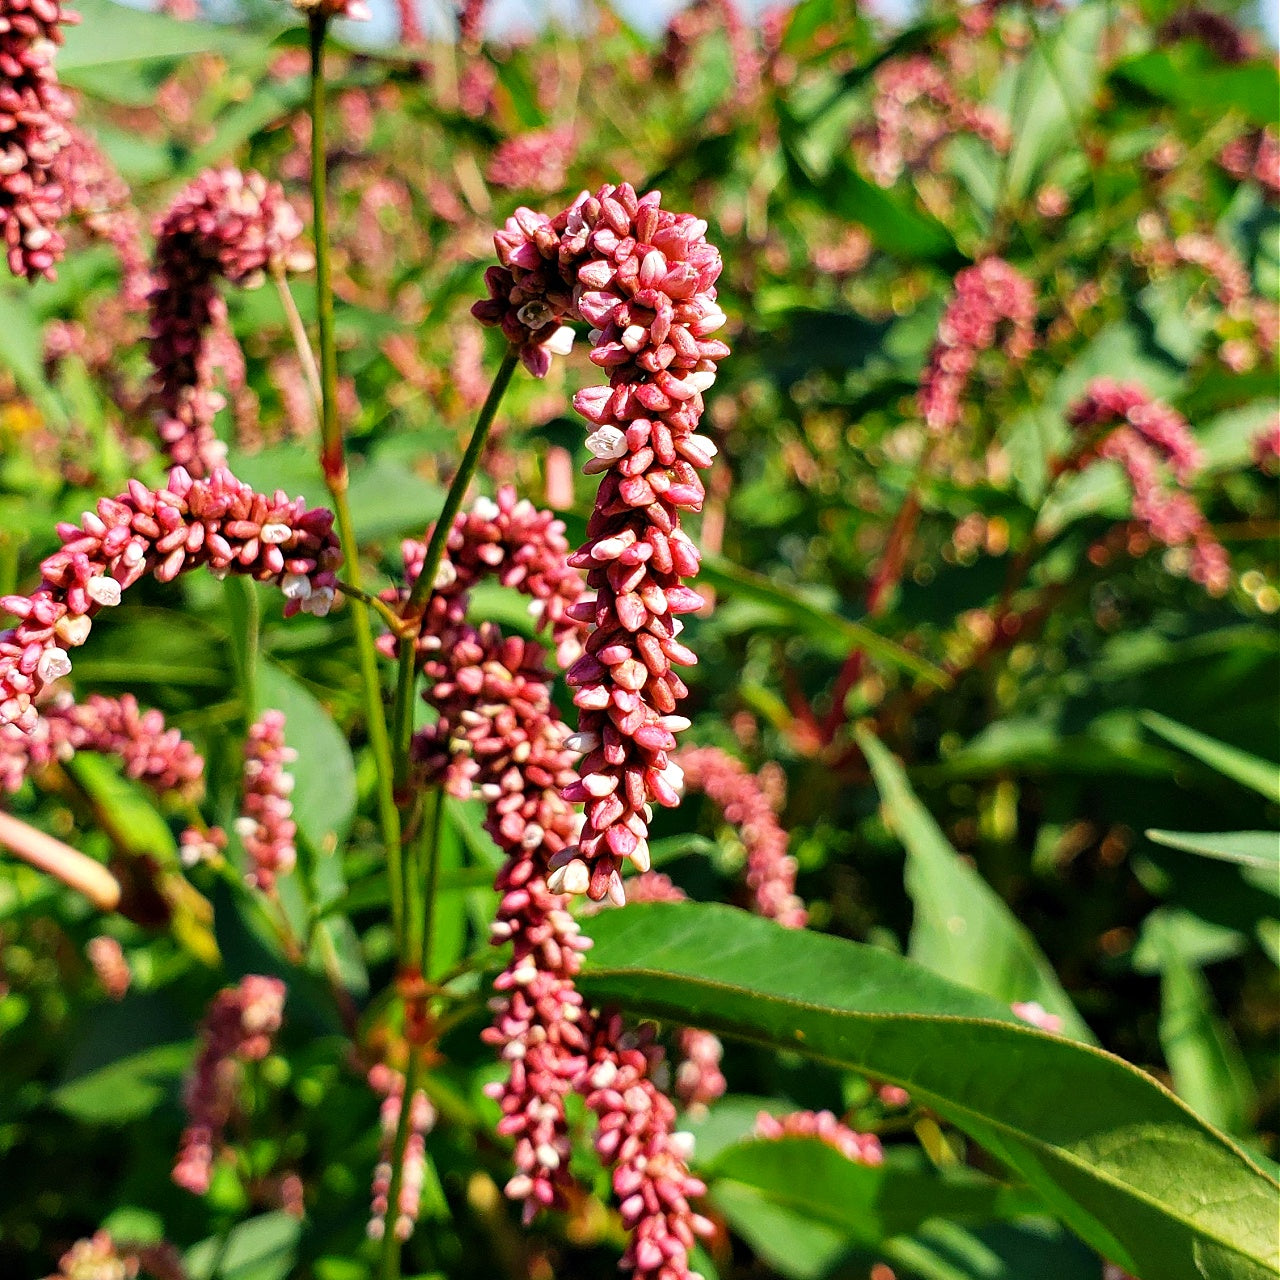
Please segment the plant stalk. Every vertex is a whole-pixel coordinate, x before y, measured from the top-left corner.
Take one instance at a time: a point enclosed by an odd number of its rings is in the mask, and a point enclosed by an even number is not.
[[[311,164],[321,382],[321,465],[333,504],[348,580],[355,593],[362,591],[358,547],[347,497],[348,477],[341,426],[338,418],[336,345],[330,250],[327,225],[327,162],[325,128],[324,46],[328,20],[324,14],[313,10],[309,22],[310,72],[312,133]],[[404,919],[402,854],[400,816],[394,795],[394,765],[383,700],[382,684],[370,618],[366,607],[352,607],[352,617],[366,702],[367,733],[377,766],[379,824],[387,856],[393,929],[398,940],[403,938]]]
[[[383,1220],[382,1253],[382,1280],[400,1280],[401,1242],[395,1230],[399,1212],[398,1203],[403,1183],[403,1164],[410,1131],[414,1095],[417,1091],[421,1060],[421,1048],[411,1043],[408,1052],[400,1110],[391,1155],[391,1178]]]

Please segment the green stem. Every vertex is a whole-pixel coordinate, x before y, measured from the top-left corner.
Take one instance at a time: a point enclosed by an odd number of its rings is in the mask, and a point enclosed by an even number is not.
[[[419,857],[420,864],[425,863],[420,951],[420,965],[423,976],[430,977],[430,968],[434,907],[437,894],[440,861],[439,850],[446,806],[442,786],[433,787],[429,799],[430,811],[424,820],[421,850]]]
[[[321,412],[322,434],[321,464],[333,504],[349,582],[354,591],[361,591],[359,553],[347,496],[347,470],[337,403],[337,366],[330,250],[327,226],[327,162],[325,132],[325,92],[323,58],[327,16],[313,10],[309,21],[312,136],[311,166],[322,399]],[[367,710],[367,731],[377,767],[379,822],[387,855],[393,927],[397,938],[403,937],[403,882],[400,816],[395,800],[393,758],[383,702],[382,683],[368,609],[355,606],[352,615]]]
[[[400,1280],[401,1242],[396,1235],[395,1228],[399,1212],[398,1202],[403,1182],[403,1162],[410,1132],[414,1095],[417,1091],[421,1054],[419,1046],[410,1045],[399,1116],[391,1156],[391,1179],[383,1221],[382,1256],[382,1280]]]
[[[429,596],[444,553],[450,531],[477,466],[498,409],[518,364],[518,354],[514,348],[508,348],[478,416],[472,436],[446,497],[427,548],[422,571],[411,589],[409,601],[411,607],[421,607]]]
[[[448,491],[427,546],[422,570],[412,586],[404,612],[410,617],[426,603],[443,558],[448,537],[467,490],[473,478],[502,399],[518,365],[518,354],[512,349],[507,350],[476,421],[470,441]],[[417,658],[415,629],[400,638],[399,661],[392,721],[393,765],[393,793],[400,806],[406,806],[411,798],[406,795],[409,773]],[[420,882],[414,857],[412,866],[401,866],[400,892],[412,918],[422,921],[425,934],[434,905],[429,898],[418,900],[425,892],[434,897],[434,869],[430,886]],[[400,958],[407,963],[415,963],[421,951],[406,937],[407,931],[396,935],[401,941]],[[434,846],[428,852],[428,866],[433,870],[436,860]]]

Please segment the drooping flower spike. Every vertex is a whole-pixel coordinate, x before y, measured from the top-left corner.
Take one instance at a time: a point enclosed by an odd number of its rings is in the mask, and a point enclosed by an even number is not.
[[[291,501],[283,491],[261,495],[221,468],[207,479],[195,480],[180,466],[170,473],[167,487],[154,492],[135,479],[117,499],[99,499],[96,512],[85,512],[79,524],[59,523],[57,531],[64,545],[41,563],[42,582],[30,596],[11,595],[0,599],[0,609],[20,619],[17,626],[0,634],[0,725],[13,723],[29,731],[38,721],[34,702],[46,684],[71,672],[69,650],[85,643],[99,609],[119,604],[122,591],[146,575],[165,583],[192,569],[206,566],[218,576],[235,573],[278,584],[286,597],[285,615],[302,610],[323,616],[335,597],[336,568],[341,558],[330,511],[320,508],[308,510],[301,498]]]
[[[403,1074],[384,1063],[377,1063],[368,1073],[368,1085],[383,1098],[380,1107],[380,1158],[374,1173],[368,1234],[372,1239],[380,1239],[384,1232],[393,1174],[394,1143],[403,1104],[405,1082]],[[436,1123],[436,1112],[425,1092],[417,1088],[410,1103],[409,1132],[401,1163],[401,1177],[394,1230],[397,1239],[404,1241],[412,1235],[420,1210],[426,1166],[426,1138]]]
[[[857,1163],[873,1166],[883,1163],[883,1151],[877,1135],[859,1133],[843,1123],[830,1111],[800,1111],[778,1116],[762,1110],[757,1117],[755,1131],[757,1137],[774,1140],[790,1137],[813,1137],[823,1141],[848,1159]]]
[[[676,759],[684,774],[685,789],[701,791],[721,808],[727,821],[737,829],[747,855],[746,882],[752,894],[752,910],[791,928],[803,928],[808,920],[804,904],[795,893],[797,864],[788,853],[788,835],[779,823],[774,808],[759,779],[739,761],[712,746],[683,750]]]
[[[564,523],[551,512],[536,509],[528,500],[517,499],[515,488],[508,485],[499,490],[495,500],[482,497],[456,518],[422,623],[417,648],[422,655],[437,651],[450,631],[465,622],[469,592],[480,580],[489,577],[530,597],[529,609],[540,629],[549,629],[560,667],[569,666],[581,653],[584,628],[568,611],[584,592],[582,573],[567,564],[570,547],[564,536]],[[381,599],[400,609],[421,572],[426,552],[426,539],[403,541],[404,589],[384,591]],[[389,656],[395,653],[396,638],[388,635],[381,638],[381,647]]]
[[[440,715],[436,723],[418,734],[413,748],[427,778],[441,779],[451,793],[463,798],[477,791],[489,804],[485,827],[507,857],[494,883],[501,897],[492,930],[494,944],[512,943],[511,960],[495,981],[494,1021],[483,1034],[509,1065],[509,1077],[488,1088],[503,1110],[498,1131],[515,1140],[516,1173],[506,1186],[508,1196],[524,1203],[526,1221],[539,1210],[561,1203],[569,1177],[570,1143],[563,1102],[586,1065],[587,1018],[574,982],[588,941],[546,882],[546,859],[574,841],[580,820],[560,792],[574,776],[573,754],[565,745],[568,729],[556,714],[540,649],[518,637],[505,637],[490,623],[474,629],[463,623],[427,662],[426,673],[434,679],[427,696]]]
[[[254,173],[227,168],[203,172],[175,201],[156,227],[156,265],[150,303],[149,356],[154,369],[154,396],[161,444],[172,463],[186,467],[196,478],[208,474],[225,459],[225,447],[214,432],[214,418],[223,401],[213,389],[213,338],[226,327],[226,307],[216,287],[219,278],[240,287],[254,287],[272,270],[306,270],[313,258],[299,243],[303,225],[279,186]]]
[[[680,512],[700,510],[704,494],[698,471],[710,465],[715,446],[695,434],[717,363],[729,349],[712,335],[726,322],[713,286],[721,271],[720,254],[705,238],[706,222],[661,209],[657,192],[640,197],[626,184],[582,195],[554,220],[521,208],[495,238],[500,264],[485,275],[491,298],[472,309],[482,322],[500,326],[533,373],[544,374],[554,351],[563,348],[563,320],[582,319],[593,325],[591,361],[609,372],[609,383],[579,391],[574,406],[591,423],[589,473],[604,475],[587,529],[587,541],[569,563],[585,570],[593,596],[574,605],[571,615],[594,626],[583,655],[566,673],[581,714],[574,747],[584,753],[580,780],[565,795],[587,809],[581,841],[553,862],[553,890],[625,901],[619,867],[626,857],[647,870],[649,804],[677,805],[681,775],[668,756],[687,721],[675,712],[688,690],[672,666],[696,663],[694,652],[680,642],[680,615],[702,608],[703,599],[680,581],[697,573],[700,555],[680,526]]]
[[[602,1119],[597,1148],[615,1168],[614,1183],[625,1221],[636,1232],[625,1262],[650,1280],[692,1280],[686,1248],[707,1224],[690,1210],[687,1199],[704,1189],[687,1171],[685,1139],[673,1133],[674,1109],[649,1079],[659,1057],[653,1048],[635,1055],[619,1018],[595,1019],[574,984],[588,941],[546,882],[546,862],[573,844],[583,820],[562,794],[575,775],[567,731],[550,697],[551,678],[536,644],[505,636],[490,622],[475,628],[466,619],[466,592],[486,571],[544,601],[545,578],[512,567],[540,563],[549,528],[534,511],[521,512],[521,527],[542,531],[524,551],[495,536],[494,504],[481,499],[469,515],[459,516],[449,543],[450,571],[441,576],[440,603],[429,602],[425,617],[445,626],[422,651],[437,721],[414,737],[414,754],[425,777],[440,780],[456,796],[478,793],[488,804],[486,828],[507,857],[495,884],[502,898],[492,930],[495,944],[511,943],[512,957],[495,982],[494,1021],[484,1035],[509,1065],[509,1077],[487,1087],[503,1111],[498,1131],[514,1139],[516,1172],[506,1185],[506,1195],[523,1203],[526,1222],[542,1208],[563,1203],[571,1150],[564,1103],[568,1092],[579,1091]],[[563,654],[572,645],[574,622],[566,616],[558,647]],[[499,495],[499,509],[514,518],[519,507],[510,495]],[[621,1095],[612,1085],[626,1078]],[[560,594],[574,588],[560,581]]]
[[[1081,434],[1081,446],[1069,467],[1078,471],[1099,457],[1119,463],[1131,485],[1133,522],[1153,541],[1172,548],[1187,547],[1186,575],[1213,595],[1224,595],[1230,584],[1230,559],[1188,488],[1202,465],[1202,455],[1186,421],[1177,412],[1150,397],[1141,385],[1100,378],[1090,383],[1083,396],[1068,409],[1067,422]],[[1172,474],[1173,484],[1168,484],[1166,469]]]

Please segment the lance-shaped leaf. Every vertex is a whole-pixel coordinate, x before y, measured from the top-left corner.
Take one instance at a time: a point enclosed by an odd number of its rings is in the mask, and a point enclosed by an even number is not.
[[[1215,771],[1257,792],[1273,802],[1280,802],[1280,766],[1201,733],[1155,712],[1145,711],[1140,718],[1145,726],[1162,738],[1185,751]]]
[[[860,730],[856,738],[869,764],[891,826],[907,850],[906,887],[916,910],[909,944],[911,957],[931,970],[1005,1002],[1034,1001],[1063,1020],[1063,1029],[1074,1038],[1092,1042],[1093,1038],[1036,941],[981,875],[959,857],[912,789],[899,762],[872,734]]]
[[[1022,1025],[1005,1006],[889,953],[833,937],[787,929],[726,906],[686,903],[637,905],[593,920],[594,948],[587,956],[580,985],[592,1000],[621,1002],[630,1013],[671,1019],[842,1066],[907,1088],[915,1100],[964,1130],[1029,1184],[1050,1208],[1090,1244],[1142,1280],[1257,1280],[1275,1276],[1280,1256],[1274,1225],[1279,1185],[1157,1082],[1129,1064],[1095,1048]]]

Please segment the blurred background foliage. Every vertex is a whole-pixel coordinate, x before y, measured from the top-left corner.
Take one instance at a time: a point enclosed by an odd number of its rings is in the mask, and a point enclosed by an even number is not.
[[[1276,419],[1275,309],[1280,288],[1276,175],[1232,172],[1223,154],[1276,136],[1275,56],[1229,16],[1155,0],[930,9],[896,27],[846,0],[804,0],[792,11],[737,25],[714,3],[684,12],[655,41],[610,12],[477,48],[429,38],[334,55],[332,178],[341,370],[355,521],[378,584],[393,582],[400,540],[430,523],[498,356],[497,339],[470,320],[496,226],[521,202],[554,212],[578,189],[624,178],[706,218],[727,263],[720,290],[734,350],[708,403],[721,456],[700,530],[716,611],[694,621],[693,734],[771,772],[814,927],[905,954],[1008,1003],[1040,956],[1099,1043],[1154,1074],[1265,1162],[1277,1154],[1277,839],[1203,844],[1184,833],[1261,832],[1277,822],[1277,489],[1252,444]],[[174,1241],[194,1278],[362,1280],[373,1272],[363,1243],[378,1116],[351,1044],[375,1045],[392,956],[348,616],[287,622],[257,589],[196,578],[137,588],[76,662],[76,689],[133,693],[192,738],[208,759],[204,820],[229,826],[236,809],[241,734],[255,702],[287,712],[303,858],[280,897],[307,957],[290,959],[255,906],[201,867],[184,879],[174,838],[190,815],[162,810],[101,760],[54,766],[5,806],[160,891],[151,914],[101,921],[74,895],[10,860],[0,863],[0,1274],[42,1276],[71,1241],[106,1223],[119,1239]],[[1102,1263],[1016,1188],[965,1200],[964,1164],[991,1165],[927,1112],[891,1112],[859,1076],[729,1045],[730,1097],[696,1124],[719,1222],[708,1276],[866,1277],[888,1258],[898,1277],[1102,1277]],[[306,46],[285,5],[255,2],[239,20],[210,25],[83,0],[58,70],[149,221],[202,167],[231,161],[278,178],[306,212]],[[111,252],[85,245],[50,282],[0,292],[0,594],[30,582],[55,528],[134,475],[163,475],[142,406],[145,319],[121,306]],[[525,1234],[499,1196],[508,1161],[480,1086],[497,1072],[482,1044],[483,978],[468,1013],[445,1039],[429,1088],[444,1118],[431,1139],[432,1180],[405,1274],[455,1277],[612,1275],[621,1231],[592,1195]],[[1144,546],[1127,524],[1129,495],[1113,463],[1058,475],[1071,438],[1064,411],[1095,376],[1134,380],[1187,417],[1207,459],[1194,494],[1231,558],[1230,587],[1217,598],[1189,580],[1178,551]],[[243,972],[280,972],[291,989],[279,1050],[254,1069],[236,1155],[200,1202],[169,1183],[196,1020],[214,991]],[[312,418],[278,296],[270,287],[227,296],[242,363],[220,423],[237,476],[324,503]],[[1025,362],[983,357],[953,433],[930,443],[914,398],[955,272],[997,252],[1036,285],[1038,345]],[[542,382],[516,380],[483,466],[486,487],[509,481],[581,532],[592,494],[568,397],[590,374],[578,352]],[[842,1170],[755,1168],[742,1138],[760,1106],[829,1108],[883,1135],[898,1182],[839,1191]],[[436,967],[485,955],[495,855],[471,806],[449,807]],[[660,820],[662,867],[697,899],[730,897],[743,848],[720,817],[696,797]],[[912,120],[894,152],[875,132],[891,70],[913,59],[940,70],[955,101]],[[1224,306],[1212,273],[1159,251],[1187,234],[1208,234],[1244,264],[1249,307]],[[104,930],[122,941],[135,977],[124,1002],[106,1000],[82,952]],[[872,612],[865,603],[905,502],[915,505],[896,583]],[[487,616],[532,635],[523,606],[496,589],[482,596]],[[280,1209],[287,1175],[305,1185],[306,1224]],[[974,109],[1003,124],[997,145],[972,127]],[[245,673],[256,618],[262,630],[255,683]],[[797,1178],[814,1180],[813,1203],[790,1200]]]

